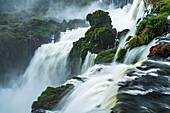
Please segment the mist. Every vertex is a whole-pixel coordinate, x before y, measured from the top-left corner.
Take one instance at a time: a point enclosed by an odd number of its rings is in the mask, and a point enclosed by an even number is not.
[[[74,19],[86,19],[87,14],[90,13],[94,12],[96,10],[103,9],[107,7],[105,5],[105,7],[101,5],[101,1],[96,1],[91,3],[87,6],[83,7],[76,5],[73,4],[69,6],[65,6],[60,4],[51,2],[50,5],[49,10],[47,11],[45,16],[48,17],[52,17],[58,19],[60,21],[64,20],[68,21]]]

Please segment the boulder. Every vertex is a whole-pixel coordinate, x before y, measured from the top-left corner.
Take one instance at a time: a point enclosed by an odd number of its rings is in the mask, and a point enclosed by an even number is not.
[[[159,44],[154,46],[153,45],[150,49],[150,52],[148,56],[149,57],[154,57],[152,56],[163,58],[168,58],[170,55],[170,45],[165,45]]]

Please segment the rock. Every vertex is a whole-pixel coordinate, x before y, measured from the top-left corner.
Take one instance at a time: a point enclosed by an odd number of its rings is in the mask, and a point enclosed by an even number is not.
[[[98,10],[91,14],[88,14],[87,17],[86,17],[89,22],[91,26],[91,28],[85,33],[85,37],[80,38],[79,40],[73,43],[73,47],[70,53],[69,57],[69,61],[71,69],[72,74],[75,75],[79,74],[79,70],[81,69],[82,63],[83,63],[86,56],[89,50],[91,53],[95,53],[97,54],[102,51],[112,48],[114,48],[115,44],[116,35],[117,33],[116,29],[112,29],[111,20],[108,14],[108,12],[103,12],[105,11]]]
[[[116,60],[118,62],[123,62],[124,58],[125,54],[126,56],[127,49],[123,48],[121,48],[118,53]]]
[[[111,63],[113,60],[116,53],[116,49],[110,49],[112,50],[101,51],[97,56],[95,60],[95,64],[104,63]]]
[[[155,46],[153,46],[150,48],[150,52],[148,56],[149,57],[154,57],[152,56],[163,58],[168,58],[170,55],[170,45],[165,45],[159,44]]]
[[[32,113],[43,113],[45,109],[46,110],[52,110],[52,108],[56,106],[63,98],[63,97],[69,93],[74,86],[71,84],[66,84],[68,85],[57,87],[58,88],[48,87],[47,88],[44,92],[42,92],[41,96],[39,96],[37,101],[35,101],[32,105]]]
[[[101,10],[97,10],[99,11],[96,11],[92,14],[88,14],[86,18],[87,22],[88,20],[90,24],[93,28],[93,26],[96,28],[105,27],[112,28],[111,21],[111,19],[108,12],[105,12]]]
[[[149,43],[155,38],[163,33],[167,32],[168,28],[167,24],[167,20],[165,16],[156,16],[158,17],[153,17],[144,19],[137,27],[136,34],[136,36],[128,42],[128,47],[126,48],[133,49],[135,47],[136,47],[148,44]]]
[[[126,35],[130,30],[129,29],[125,29],[123,30],[119,32],[118,31],[117,37],[120,41],[121,37]]]

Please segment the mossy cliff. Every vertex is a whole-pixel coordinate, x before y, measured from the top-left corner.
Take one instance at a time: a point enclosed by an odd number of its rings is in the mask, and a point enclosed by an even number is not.
[[[89,51],[92,53],[96,53],[96,54],[104,50],[106,50],[110,48],[113,48],[114,46],[116,35],[116,31],[117,30],[113,29],[112,30],[111,19],[108,12],[103,12],[105,11],[98,10],[91,14],[88,14],[86,18],[89,22],[91,26],[91,28],[85,33],[85,37],[80,38],[78,41],[73,43],[73,47],[70,53],[69,57],[71,69],[73,74],[76,74],[76,72],[83,62],[86,56],[88,51]]]
[[[83,27],[87,26],[85,20],[81,20],[77,19],[68,21],[67,23],[64,19],[64,21],[60,23],[53,20],[47,20],[43,18],[37,17],[35,17],[26,13],[25,14],[24,19],[20,14],[24,12],[23,11],[19,12],[5,13],[1,12],[0,15],[0,60],[1,58],[0,65],[0,85],[4,83],[6,80],[10,81],[10,78],[15,75],[19,76],[19,75],[23,74],[31,59],[36,49],[42,45],[40,44],[43,44],[51,42],[51,36],[54,35],[55,37],[55,41],[59,40],[60,36],[60,32],[63,32],[67,30],[65,29],[74,29],[78,27]]]

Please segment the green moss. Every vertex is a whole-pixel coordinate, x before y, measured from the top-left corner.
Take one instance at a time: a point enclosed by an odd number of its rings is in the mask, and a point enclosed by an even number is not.
[[[41,95],[39,96],[37,101],[33,102],[32,107],[32,112],[37,110],[39,109],[50,110],[57,104],[61,101],[62,97],[64,97],[73,87],[73,85],[69,84],[65,85],[67,86],[61,86],[56,88],[50,87],[46,87],[48,88],[44,91],[43,91]]]
[[[110,49],[112,50],[101,51],[97,56],[95,60],[95,64],[104,63],[111,63],[113,61],[116,51],[116,49]]]
[[[136,37],[130,40],[128,44],[128,48],[132,49],[133,48],[138,46],[145,45],[152,41],[156,36],[158,36],[163,33],[167,31],[167,21],[166,17],[162,16],[156,16],[158,17],[153,17],[145,19],[137,26],[136,35]]]
[[[114,44],[116,37],[117,32],[116,29],[112,29],[111,20],[108,14],[108,12],[103,12],[105,11],[98,10],[91,14],[88,14],[87,17],[86,17],[89,22],[91,26],[91,28],[85,33],[85,37],[81,38],[77,41],[73,43],[73,47],[71,51],[69,56],[69,60],[71,67],[72,73],[74,74],[78,74],[73,70],[77,70],[81,67],[88,52],[89,51],[92,53],[98,53],[104,50],[106,50],[114,47]],[[109,58],[103,58],[104,63],[105,62],[110,62],[114,55],[113,54],[111,55],[107,57]]]
[[[126,40],[126,42],[130,40],[133,36],[128,36]]]
[[[116,60],[118,62],[123,62],[124,58],[124,57],[126,54],[127,50],[124,48],[123,48],[119,50]]]
[[[95,26],[97,28],[101,27],[105,27],[112,28],[111,22],[111,18],[109,17],[109,13],[107,12],[101,11],[103,10],[100,10],[96,11],[92,14],[88,14],[86,18],[87,22],[88,20],[91,26]]]

